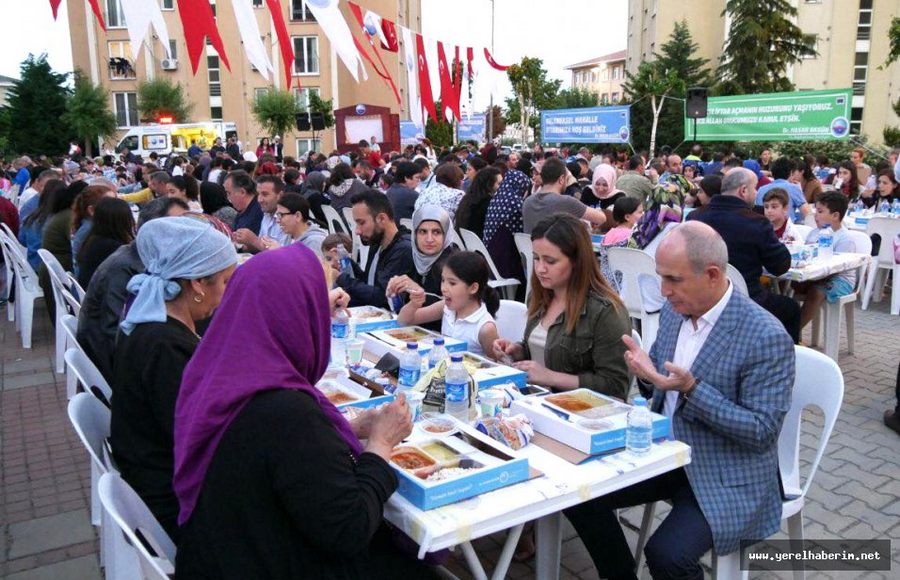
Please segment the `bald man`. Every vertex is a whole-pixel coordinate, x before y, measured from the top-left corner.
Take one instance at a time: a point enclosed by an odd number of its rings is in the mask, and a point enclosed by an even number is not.
[[[660,245],[656,258],[666,303],[661,312],[659,332],[649,354],[641,350],[629,335],[621,338],[627,344],[626,361],[640,382],[641,390],[652,396],[651,410],[671,417],[673,437],[692,446],[692,462],[687,466],[580,505],[565,511],[590,553],[601,578],[635,578],[635,563],[614,510],[664,499],[672,502],[672,510],[647,543],[644,553],[653,578],[704,578],[699,559],[712,548],[721,556],[738,550],[740,540],[766,538],[780,529],[782,496],[779,482],[777,442],[783,420],[790,404],[790,390],[794,380],[795,358],[792,341],[778,321],[748,297],[734,290],[726,275],[728,253],[724,241],[712,228],[697,221],[678,225]]]
[[[750,297],[780,320],[795,343],[799,343],[800,327],[800,308],[796,301],[786,296],[772,294],[759,282],[764,270],[776,276],[786,273],[791,265],[790,253],[785,245],[780,242],[770,222],[762,215],[751,210],[757,196],[757,177],[751,170],[741,167],[729,171],[722,180],[721,195],[713,196],[709,203],[689,215],[687,219],[703,222],[712,227],[723,238],[728,249],[729,261],[742,275],[746,281]]]

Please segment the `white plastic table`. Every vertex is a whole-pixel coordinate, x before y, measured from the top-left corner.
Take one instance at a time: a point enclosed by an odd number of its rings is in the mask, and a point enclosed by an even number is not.
[[[866,232],[869,220],[873,217],[892,217],[892,215],[888,212],[869,213],[868,210],[861,213],[857,212],[848,213],[844,218],[842,222],[843,226],[849,229]]]
[[[574,465],[533,444],[518,452],[528,457],[530,466],[542,472],[543,476],[457,503],[427,511],[420,510],[396,492],[385,505],[385,518],[420,544],[419,558],[424,557],[425,553],[459,545],[474,576],[479,580],[489,578],[471,544],[472,540],[504,530],[510,531],[491,578],[499,579],[505,577],[524,524],[536,519],[536,578],[551,580],[559,578],[562,510],[687,465],[691,459],[689,446],[679,441],[666,441],[654,445],[646,456],[636,457],[624,451],[579,465]]]

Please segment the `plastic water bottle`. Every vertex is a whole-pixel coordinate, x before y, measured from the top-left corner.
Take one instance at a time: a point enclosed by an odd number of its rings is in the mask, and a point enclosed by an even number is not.
[[[415,342],[409,342],[405,353],[400,357],[400,365],[398,385],[398,390],[410,390],[418,383],[421,373],[421,357],[418,351],[418,344]]]
[[[647,406],[647,400],[643,397],[637,396],[633,402],[633,407],[627,416],[626,441],[626,450],[635,455],[643,455],[649,452],[652,444],[652,419],[651,414]]]
[[[865,210],[865,206],[864,202],[860,199],[857,199],[857,200],[854,205],[854,212],[856,213],[860,213],[864,211]]]
[[[833,239],[834,235],[830,223],[821,229],[818,238],[818,257],[822,259],[828,259],[833,257]]]
[[[448,368],[445,379],[445,412],[464,422],[468,422],[469,414],[469,385],[470,377],[462,362],[463,358],[463,354],[451,354],[451,362]]]
[[[332,320],[331,331],[331,364],[337,366],[344,366],[346,363],[346,347],[345,343],[348,338],[349,332],[349,319],[345,310],[341,309],[336,312]]]
[[[443,337],[434,338],[433,347],[428,358],[428,365],[429,369],[435,368],[439,363],[448,358],[448,352],[445,347],[445,341]]]
[[[340,268],[340,272],[343,274],[348,274],[352,278],[356,277],[352,266],[352,261],[348,253],[342,243],[337,246],[337,252]]]
[[[900,218],[900,199],[895,199],[892,204],[891,210],[891,214],[895,217],[896,217]]]
[[[879,213],[888,214],[890,213],[892,208],[888,201],[886,200],[885,200],[880,203],[878,211]]]

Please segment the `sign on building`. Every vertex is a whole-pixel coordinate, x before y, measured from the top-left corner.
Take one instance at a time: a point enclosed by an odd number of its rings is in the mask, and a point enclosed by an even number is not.
[[[545,110],[541,112],[541,139],[543,143],[628,143],[630,139],[630,106],[613,106],[576,109]]]

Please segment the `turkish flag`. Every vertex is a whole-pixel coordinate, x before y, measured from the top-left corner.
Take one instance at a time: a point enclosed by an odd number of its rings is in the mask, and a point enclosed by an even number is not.
[[[230,72],[230,66],[219,31],[208,0],[178,0],[179,13],[182,23],[189,56],[194,74],[196,74],[198,66],[204,50],[206,37],[208,36],[213,47],[217,52],[221,60]]]
[[[424,40],[421,34],[416,33],[416,51],[418,66],[418,73],[419,87],[421,98],[423,108],[427,111],[429,115],[435,122],[439,122],[432,92],[424,43]]]
[[[505,71],[510,67],[500,65],[495,61],[488,49],[489,48],[484,47],[484,53],[485,57],[490,66],[496,70],[501,71]]]
[[[280,52],[282,57],[287,88],[291,86],[292,70],[294,59],[293,44],[289,33],[286,24],[279,0],[266,0],[273,22],[279,45]],[[299,76],[297,78],[297,85],[300,86]]]
[[[399,43],[395,24],[391,21],[383,18],[381,20],[382,40],[381,44],[384,49],[391,52],[397,52],[399,48]]]
[[[55,21],[57,18],[58,10],[61,3],[61,0],[50,0],[50,3],[54,19]]]

